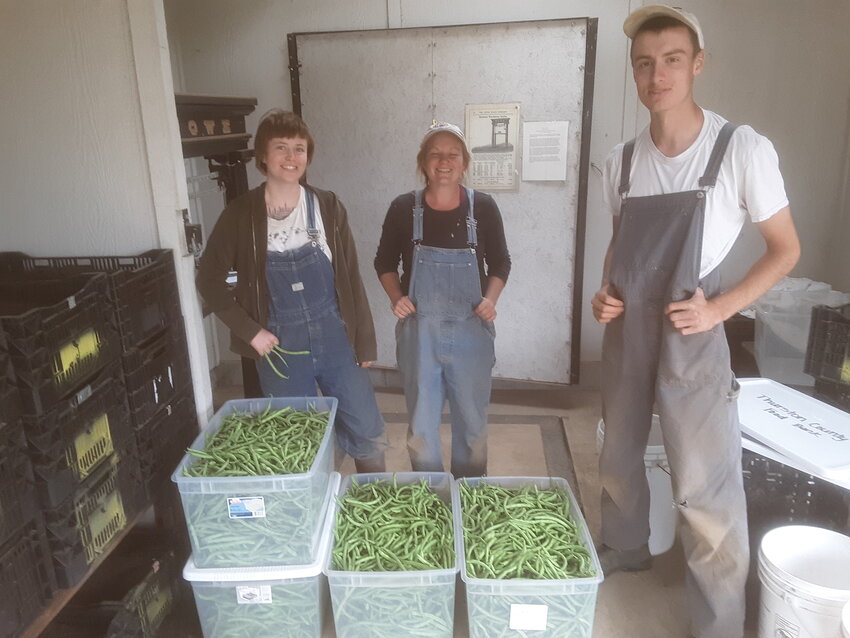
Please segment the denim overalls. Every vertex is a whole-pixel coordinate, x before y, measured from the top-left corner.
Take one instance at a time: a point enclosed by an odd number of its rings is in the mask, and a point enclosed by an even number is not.
[[[451,471],[455,477],[480,476],[486,473],[487,449],[486,435],[487,413],[491,387],[491,374],[495,361],[494,346],[495,330],[492,322],[483,321],[474,311],[482,299],[480,278],[476,253],[477,235],[474,214],[474,192],[467,188],[468,210],[467,221],[468,249],[448,249],[422,245],[423,231],[423,191],[416,190],[413,214],[413,243],[412,268],[408,296],[416,307],[416,312],[399,321],[396,328],[398,363],[404,378],[405,398],[410,420],[407,442],[413,471],[443,472],[439,428],[444,400],[448,399],[451,416],[452,436]]]
[[[356,459],[370,458],[384,451],[384,422],[378,408],[368,372],[359,367],[339,312],[335,289],[333,267],[318,243],[313,193],[305,190],[307,209],[307,232],[311,241],[301,247],[283,252],[268,251],[266,265],[266,277],[270,296],[268,330],[278,338],[283,349],[294,351],[309,350],[309,355],[285,355],[287,367],[273,357],[275,367],[290,378],[283,379],[276,375],[264,358],[257,360],[257,367],[263,392],[267,396],[316,396],[318,386],[324,396],[335,397],[338,401],[335,429],[337,442],[343,450]]]
[[[603,343],[602,394],[606,432],[599,465],[602,491],[602,542],[615,549],[628,550],[646,543],[649,536],[649,490],[645,474],[644,455],[654,404],[659,413],[666,452],[671,470],[675,503],[681,516],[681,537],[687,561],[687,594],[694,635],[700,638],[742,638],[744,617],[744,588],[749,566],[749,551],[741,463],[741,442],[736,403],[738,385],[731,370],[723,323],[706,332],[683,337],[663,314],[667,303],[690,298],[700,286],[709,300],[721,292],[718,268],[701,281],[699,277],[703,227],[707,191],[714,186],[734,126],[727,123],[719,134],[698,190],[628,198],[633,140],[624,149],[619,192],[623,200],[608,279],[625,305],[624,314],[606,326]]]

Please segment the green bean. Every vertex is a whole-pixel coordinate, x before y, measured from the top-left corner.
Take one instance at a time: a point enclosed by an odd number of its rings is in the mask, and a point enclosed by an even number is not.
[[[265,360],[279,378],[288,379],[289,377],[281,372],[273,363],[270,355],[274,354],[286,368],[288,367],[288,363],[283,355],[305,355],[310,354],[310,350],[292,351],[284,349],[278,345],[273,345],[271,352],[264,355]]]

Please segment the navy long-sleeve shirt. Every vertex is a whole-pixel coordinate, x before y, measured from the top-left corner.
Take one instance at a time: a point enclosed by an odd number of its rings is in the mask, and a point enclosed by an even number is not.
[[[414,192],[408,192],[395,198],[388,209],[383,225],[381,238],[374,261],[374,267],[379,277],[387,272],[398,272],[399,260],[402,264],[401,285],[403,295],[408,295],[411,270]],[[493,198],[488,194],[475,191],[474,216],[477,222],[477,246],[476,250],[482,294],[486,292],[487,277],[496,276],[507,282],[511,267],[511,261],[505,238],[501,214]],[[448,211],[430,209],[423,196],[423,245],[445,248],[467,248],[468,244],[466,220],[468,205],[465,189],[458,208]]]

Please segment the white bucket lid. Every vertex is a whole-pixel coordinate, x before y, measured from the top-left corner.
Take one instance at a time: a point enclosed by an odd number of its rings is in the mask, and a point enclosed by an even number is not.
[[[827,601],[850,602],[850,537],[827,529],[802,525],[790,525],[772,529],[765,534],[760,544],[759,555],[762,567],[772,572],[772,576],[776,577],[801,594],[806,594]]]

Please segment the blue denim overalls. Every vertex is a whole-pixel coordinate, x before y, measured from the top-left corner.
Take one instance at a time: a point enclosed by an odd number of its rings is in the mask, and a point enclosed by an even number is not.
[[[323,395],[339,399],[335,424],[336,440],[342,449],[356,459],[370,458],[385,450],[384,425],[367,371],[359,367],[339,312],[335,289],[333,267],[318,243],[313,193],[305,189],[309,243],[293,250],[282,252],[269,251],[267,255],[266,276],[270,298],[268,330],[278,338],[283,349],[294,351],[309,350],[310,355],[285,355],[287,367],[273,358],[276,367],[290,378],[279,378],[264,359],[256,361],[261,387],[265,396],[316,396],[317,384]]]
[[[423,231],[422,190],[416,190],[413,214],[413,243],[412,269],[408,295],[416,308],[416,312],[399,321],[396,328],[398,362],[404,378],[405,397],[410,420],[407,442],[413,471],[443,472],[439,428],[444,400],[448,399],[451,416],[452,436],[451,471],[455,477],[480,476],[486,473],[487,452],[486,429],[492,370],[495,361],[494,346],[495,330],[492,322],[486,322],[474,313],[482,298],[476,250],[477,236],[474,214],[474,192],[467,188],[468,212],[467,219],[468,249],[448,249],[422,245]]]
[[[603,343],[602,394],[606,432],[599,465],[602,491],[602,542],[616,550],[634,549],[646,543],[649,536],[649,492],[643,459],[654,405],[659,411],[666,453],[671,470],[675,503],[681,516],[681,538],[687,561],[687,595],[694,636],[701,638],[742,638],[744,617],[744,587],[750,563],[741,463],[741,444],[736,402],[738,384],[732,374],[723,323],[708,332],[684,336],[677,332],[663,312],[668,303],[690,298],[700,286],[709,300],[721,292],[718,268],[700,281],[699,276],[706,194],[715,183],[734,126],[727,123],[719,134],[698,190],[628,198],[633,140],[624,148],[619,192],[623,200],[608,279],[625,305],[624,314],[606,326]]]

